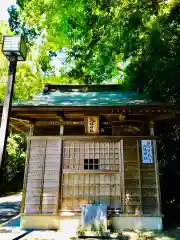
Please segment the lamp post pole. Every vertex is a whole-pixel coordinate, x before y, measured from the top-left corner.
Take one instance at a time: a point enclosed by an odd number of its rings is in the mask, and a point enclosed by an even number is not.
[[[3,108],[1,121],[0,136],[0,172],[1,172],[5,157],[7,140],[8,134],[8,130],[10,115],[12,100],[14,90],[15,76],[16,74],[17,58],[16,56],[11,56],[9,60],[9,67],[8,78],[5,95]]]
[[[7,143],[8,131],[10,116],[11,107],[15,80],[17,61],[25,61],[27,53],[27,47],[25,42],[22,36],[20,35],[16,35],[18,36],[4,36],[3,38],[2,51],[4,55],[9,61],[9,67],[8,78],[5,95],[3,108],[1,121],[0,136],[0,176],[1,178],[2,165],[4,165],[5,156]]]

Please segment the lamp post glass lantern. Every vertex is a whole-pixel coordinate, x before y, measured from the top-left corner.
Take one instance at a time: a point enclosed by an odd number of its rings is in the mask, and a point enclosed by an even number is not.
[[[4,101],[2,115],[1,119],[0,138],[0,175],[2,169],[1,167],[4,161],[5,156],[7,139],[8,133],[9,120],[11,107],[13,93],[15,80],[16,71],[17,61],[24,61],[26,58],[27,52],[27,48],[24,39],[20,36],[4,36],[3,38],[2,51],[5,56],[9,61],[9,66],[8,79]]]
[[[4,36],[3,39],[2,51],[3,53],[10,62],[11,56],[15,56],[17,61],[24,61],[26,59],[27,49],[24,39],[20,36]]]

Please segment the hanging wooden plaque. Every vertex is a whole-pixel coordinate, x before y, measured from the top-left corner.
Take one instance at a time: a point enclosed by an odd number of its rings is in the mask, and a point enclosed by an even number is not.
[[[85,118],[85,130],[87,134],[93,134],[91,135],[95,134],[99,134],[99,116],[88,116],[86,117]]]

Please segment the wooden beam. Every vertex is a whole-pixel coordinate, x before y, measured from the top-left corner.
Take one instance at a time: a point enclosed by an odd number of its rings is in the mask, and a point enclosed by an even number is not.
[[[30,106],[14,106],[12,109],[13,112],[20,112],[20,113],[24,112],[28,113],[32,112],[36,113],[39,112],[43,113],[52,112],[56,113],[59,112],[63,112],[63,113],[67,112],[71,112],[77,113],[77,112],[81,113],[88,112],[93,112],[114,113],[119,113],[124,111],[128,111],[130,113],[140,113],[144,114],[151,113],[176,112],[174,111],[180,110],[180,105],[178,104],[163,104],[165,105],[160,104],[158,105],[150,105],[120,106],[103,106],[99,107],[91,106],[84,106],[86,107],[80,106]]]
[[[11,114],[11,117],[23,120],[27,121],[26,120],[32,123],[34,122],[34,119],[28,116],[23,116],[15,114]]]
[[[47,140],[45,143],[45,151],[43,159],[42,172],[41,186],[40,197],[39,212],[41,215],[43,212],[43,207],[42,209],[43,205],[43,197],[44,183],[45,172],[46,160],[47,143]]]
[[[10,124],[9,125],[17,131],[26,133],[26,131],[24,131],[16,126],[14,125],[10,122]]]
[[[30,139],[27,139],[27,146],[26,155],[25,170],[24,174],[23,187],[22,196],[21,209],[20,211],[22,215],[24,212],[25,206],[26,192],[27,186],[27,182],[28,178],[27,180],[28,171],[29,163],[30,151],[31,145],[30,147],[31,142]],[[35,125],[31,125],[29,132],[29,136],[33,136],[34,126]]]
[[[94,140],[103,141],[119,141],[125,139],[137,139],[142,140],[155,140],[159,138],[160,137],[154,136],[86,136],[82,135],[78,136],[66,136],[62,135],[64,136],[32,136],[27,138],[30,139],[58,139],[56,140],[60,139],[74,141],[74,140],[81,141],[96,141]]]
[[[161,195],[160,188],[159,173],[159,169],[157,155],[157,149],[156,140],[153,140],[153,151],[155,166],[156,183],[157,197],[158,213],[160,216],[161,214]]]
[[[152,119],[156,121],[167,120],[176,118],[175,112],[174,113],[170,113],[162,114],[157,116],[153,116],[152,114],[151,119]]]
[[[59,112],[55,114],[62,119],[64,121],[68,120],[67,119],[64,115],[64,113],[63,112]]]
[[[138,173],[139,187],[140,202],[140,210],[139,208],[140,212],[140,216],[141,215],[143,214],[142,201],[142,189],[141,174],[141,162],[140,151],[140,147],[139,140],[137,140],[137,154],[138,168]]]
[[[62,206],[62,200],[63,192],[62,194],[63,188],[62,190],[63,178],[63,156],[64,146],[64,142],[61,138],[60,145],[60,150],[61,148],[60,155],[60,162],[59,177],[59,188],[58,197],[57,212],[58,213]],[[64,134],[64,127],[61,123],[60,127],[60,131],[59,134],[62,135]]]
[[[124,149],[123,140],[120,140],[119,143],[119,157],[120,171],[121,187],[121,192],[122,208],[124,214],[125,211],[125,186],[124,171]]]

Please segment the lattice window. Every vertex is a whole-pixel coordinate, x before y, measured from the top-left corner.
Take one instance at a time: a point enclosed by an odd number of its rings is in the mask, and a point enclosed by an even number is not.
[[[75,142],[65,141],[64,144],[63,172],[62,203],[61,205],[63,209],[79,210],[81,205],[83,204],[92,202],[97,203],[104,203],[113,208],[117,207],[121,207],[121,192],[120,169],[120,162],[119,157],[120,151],[118,142]]]
[[[87,170],[87,169],[92,170],[98,170],[99,168],[99,159],[84,159],[84,169]]]

